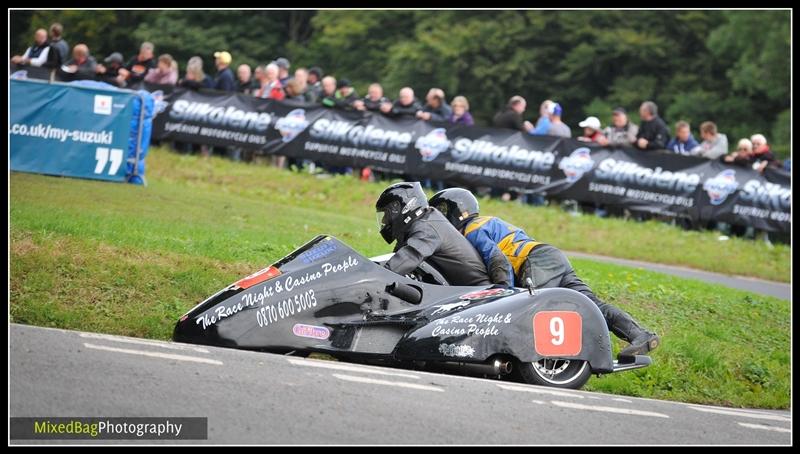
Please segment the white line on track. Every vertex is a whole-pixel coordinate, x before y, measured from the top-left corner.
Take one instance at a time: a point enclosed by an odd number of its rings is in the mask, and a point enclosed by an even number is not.
[[[661,413],[614,407],[597,406],[581,404],[569,402],[551,401],[552,404],[561,407],[582,410],[595,411],[611,413],[656,417],[669,418],[669,416]]]
[[[501,384],[497,384],[498,388],[514,391],[553,395],[565,397],[569,397],[583,399],[584,396],[574,393],[567,392],[540,388],[531,386],[531,387],[516,386],[512,385]]]
[[[172,343],[146,340],[124,337],[109,335],[94,333],[79,333],[80,337],[106,340],[115,342],[135,344],[144,345],[163,348],[177,350],[190,350],[202,353],[211,353],[206,349],[201,347],[197,347],[185,345],[181,345]]]
[[[710,408],[701,407],[689,405],[688,407],[698,411],[705,412],[749,418],[779,421],[791,421],[791,418],[777,415],[774,415],[748,412]]]
[[[294,365],[313,367],[355,372],[393,376],[414,379],[419,379],[419,376],[406,373],[384,371],[376,368],[352,365],[329,361],[311,360],[292,358],[287,358],[288,362]]]
[[[214,360],[206,358],[189,356],[184,355],[170,354],[139,350],[126,349],[93,344],[87,343],[82,344],[87,348],[114,352],[118,353],[122,353],[159,358],[182,361],[195,362],[216,365],[224,365],[221,361]]]
[[[444,389],[439,387],[406,382],[397,382],[384,380],[380,380],[364,377],[353,376],[333,373],[333,376],[338,379],[353,382],[375,384],[407,388],[431,391],[444,392]]]
[[[753,429],[757,429],[764,430],[779,432],[787,433],[791,433],[791,429],[784,428],[757,424],[738,422],[737,424],[741,426]]]
[[[612,398],[611,400],[628,403],[632,403],[632,401],[627,399],[621,398]]]

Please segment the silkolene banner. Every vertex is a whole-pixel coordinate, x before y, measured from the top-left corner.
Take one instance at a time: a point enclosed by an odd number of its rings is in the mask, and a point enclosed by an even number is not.
[[[572,139],[530,135],[507,129],[459,126],[408,119],[391,119],[379,114],[336,110],[318,106],[268,100],[238,94],[178,89],[164,97],[168,107],[154,121],[154,139],[239,147],[317,161],[336,166],[370,167],[416,179],[427,178],[470,187],[482,186],[544,194],[550,197],[626,207],[631,210],[689,218],[694,224],[713,220],[752,226],[762,230],[789,232],[791,219],[791,179],[789,173],[769,168],[763,176],[750,169],[663,151],[642,151],[631,148],[610,149]]]

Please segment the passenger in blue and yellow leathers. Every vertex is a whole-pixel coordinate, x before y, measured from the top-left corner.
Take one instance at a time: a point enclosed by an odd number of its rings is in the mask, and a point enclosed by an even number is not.
[[[644,329],[626,312],[614,306],[601,301],[577,275],[563,252],[551,245],[536,241],[520,229],[496,217],[479,215],[479,203],[471,192],[461,188],[449,188],[435,194],[428,203],[439,210],[469,241],[481,254],[493,283],[514,282],[517,287],[527,286],[530,279],[534,288],[547,288],[558,287],[569,288],[584,294],[596,304],[605,318],[609,330],[630,344],[619,353],[619,357],[629,357],[639,354],[644,354],[658,346],[661,341],[657,335]]]

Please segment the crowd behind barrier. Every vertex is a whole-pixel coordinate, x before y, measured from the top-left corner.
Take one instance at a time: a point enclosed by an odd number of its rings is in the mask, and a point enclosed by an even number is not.
[[[275,123],[269,131],[281,131],[280,140],[266,139],[271,133],[216,128],[187,121],[165,121],[177,111],[172,101],[166,115],[156,118],[153,139],[172,141],[177,150],[198,150],[205,156],[216,151],[237,160],[261,154],[272,155],[274,165],[335,173],[353,173],[362,178],[421,177],[428,187],[442,188],[449,184],[470,185],[480,192],[537,205],[566,198],[599,215],[622,212],[643,220],[653,215],[682,220],[684,227],[716,227],[728,233],[787,232],[789,224],[791,159],[776,160],[763,133],[739,140],[730,154],[728,139],[710,120],[699,125],[701,140],[696,140],[687,121],[676,122],[673,135],[653,102],[645,101],[639,107],[640,125],[634,124],[623,107],[614,108],[612,123],[604,128],[597,116],[590,116],[578,124],[584,133],[573,139],[571,130],[561,119],[565,107],[549,99],[540,103],[536,123],[523,119],[528,106],[523,96],[513,95],[492,120],[492,128],[475,126],[465,96],[455,96],[449,103],[443,90],[431,87],[422,103],[410,87],[403,87],[394,101],[385,96],[379,83],[371,84],[365,97],[358,96],[348,79],[325,75],[320,67],[291,69],[290,61],[283,57],[255,68],[242,64],[232,69],[233,56],[227,51],[213,52],[216,75],[205,74],[201,56],[192,57],[187,63],[183,77],[179,77],[179,64],[168,54],[156,55],[153,43],[143,42],[137,54],[126,61],[120,52],[113,52],[98,63],[85,43],[74,46],[70,55],[60,24],[53,24],[49,30],[36,30],[33,44],[21,55],[13,56],[10,65],[12,76],[45,79],[52,81],[99,80],[116,86],[157,93],[173,100],[195,96],[215,100],[211,104],[225,107],[246,106],[242,111],[259,112],[274,106],[273,116],[290,129],[280,130]],[[580,184],[558,185],[567,170],[596,161],[602,153],[624,153],[626,163],[647,162],[664,182],[669,169],[695,159],[698,165],[720,170],[709,187],[709,173],[696,173],[706,182],[690,196],[673,194],[681,203],[665,208],[675,198],[654,196],[646,203],[627,193],[613,194],[632,187],[600,190],[595,181],[578,195]],[[423,129],[429,131],[394,151],[374,147],[371,153],[345,146],[326,153],[322,141],[312,139],[316,129],[328,130],[332,121],[347,124],[348,119],[368,120],[372,131],[361,134],[378,136],[382,123],[398,124],[394,131]],[[531,142],[553,148],[551,165],[563,173],[556,180],[526,169],[474,166],[459,158],[474,151],[463,151],[465,140],[482,141],[465,137],[482,133],[491,137],[488,148],[548,152],[531,146]],[[759,193],[751,199],[762,200],[746,209],[739,203],[714,202],[715,195]],[[311,132],[299,128],[298,110],[313,118]],[[711,208],[697,204],[702,192],[709,194]],[[471,131],[459,140],[452,141],[453,131]],[[599,168],[584,173],[594,177],[603,171]],[[425,164],[410,170],[411,163],[420,160]],[[718,208],[731,205],[730,215]],[[447,164],[434,163],[439,155]],[[186,131],[204,131],[209,134],[194,134]],[[692,209],[684,199],[694,200]],[[175,129],[165,130],[167,122]]]
[[[390,118],[371,112],[349,112],[311,104],[259,99],[244,95],[179,89],[164,97],[164,111],[155,118],[153,137],[158,140],[206,144],[227,148],[246,148],[262,154],[283,156],[298,161],[313,161],[325,167],[358,169],[370,168],[397,178],[434,181],[476,189],[485,188],[555,200],[574,200],[596,206],[617,206],[632,211],[687,221],[692,226],[701,226],[711,221],[742,225],[773,232],[788,232],[790,224],[791,189],[789,173],[771,166],[762,172],[696,156],[684,156],[661,150],[644,153],[630,146],[605,146],[557,136],[534,136],[510,129],[457,125],[442,122]]]

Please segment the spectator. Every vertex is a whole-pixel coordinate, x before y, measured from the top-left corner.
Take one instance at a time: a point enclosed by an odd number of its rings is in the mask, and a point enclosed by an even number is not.
[[[120,71],[123,67],[124,59],[121,53],[117,52],[114,52],[104,59],[104,62],[108,65],[97,64],[95,69],[96,73],[96,79],[103,82],[120,87],[124,87],[126,83],[124,78],[120,73]]]
[[[698,156],[708,159],[715,160],[728,153],[728,140],[726,135],[718,132],[716,124],[710,121],[706,121],[700,125],[700,131],[703,142],[692,150],[691,155]]]
[[[528,132],[529,134],[536,135],[547,135],[551,125],[549,113],[554,103],[550,100],[545,100],[540,106],[539,110],[540,116],[538,119],[534,129]]]
[[[628,119],[627,114],[625,109],[621,107],[616,107],[612,113],[612,124],[604,129],[604,138],[599,138],[598,142],[600,145],[617,147],[626,146],[634,146],[639,129],[637,125],[632,123]]]
[[[308,70],[304,68],[299,68],[295,71],[293,79],[297,81],[299,85],[300,92],[304,98],[304,102],[309,103],[314,103],[316,100],[313,93],[309,90],[308,81]]]
[[[90,55],[89,49],[87,45],[80,43],[73,48],[72,57],[60,68],[62,80],[80,80],[95,79],[96,59]]]
[[[156,68],[150,69],[144,79],[148,83],[163,85],[176,85],[178,78],[178,72],[177,63],[170,54],[163,54],[158,57],[158,62]]]
[[[332,97],[329,94],[330,90],[328,77],[323,79],[323,87],[325,95],[322,101],[322,105],[328,107],[334,107],[342,109],[348,109],[353,108],[354,103],[358,101],[358,97],[348,79],[342,79],[336,83],[336,88]]]
[[[426,104],[421,110],[416,113],[416,117],[421,120],[430,121],[444,122],[448,120],[452,114],[450,106],[445,103],[445,95],[442,89],[436,88],[431,88],[426,96]]]
[[[390,100],[384,96],[383,89],[381,85],[377,83],[372,83],[368,88],[368,95],[354,103],[354,107],[358,110],[379,112],[383,103],[390,103]]]
[[[562,108],[559,103],[552,103],[549,108],[550,127],[548,131],[548,135],[569,138],[571,137],[571,129],[561,120]]]
[[[51,55],[53,68],[54,67],[58,68],[67,61],[69,53],[69,44],[62,38],[63,32],[63,26],[59,23],[53,23],[50,27],[49,31],[50,33],[50,47],[55,53]]]
[[[493,117],[494,127],[513,129],[523,132],[529,132],[535,127],[528,121],[523,121],[522,116],[526,108],[526,100],[521,96],[516,95],[510,98],[504,110],[504,111],[498,113]]]
[[[17,65],[21,65],[37,67],[41,67],[48,62],[48,55],[50,51],[50,46],[48,42],[48,32],[44,29],[39,29],[35,31],[34,38],[34,42],[31,46],[27,48],[23,55],[16,55],[11,58],[11,62]]]
[[[310,97],[313,98],[313,102],[321,102],[323,89],[322,91],[321,81],[323,77],[323,73],[320,67],[312,67],[308,72],[308,92],[311,93]]]
[[[332,76],[326,76],[322,78],[321,83],[322,92],[321,93],[322,96],[320,100],[324,105],[326,99],[331,99],[335,100],[336,94],[337,80]],[[334,103],[335,105],[335,101],[331,101]]]
[[[426,121],[447,122],[452,114],[450,106],[446,104],[444,91],[438,88],[431,88],[426,95],[426,103],[422,110],[416,112],[416,117],[421,120]],[[424,179],[423,186],[429,189],[444,190],[444,181],[440,180]]]
[[[277,65],[273,63],[269,63],[264,70],[264,78],[261,82],[260,89],[256,92],[256,96],[260,98],[274,99],[279,101],[284,99],[285,95],[282,84],[278,78],[279,74],[279,69]]]
[[[202,88],[213,88],[214,83],[211,77],[204,73],[202,57],[195,56],[190,58],[187,64],[185,77],[178,82],[179,86],[196,90]]]
[[[281,82],[281,86],[286,86],[286,84],[290,79],[289,72],[290,64],[289,60],[283,57],[280,57],[273,62],[278,66],[279,70],[278,78]]]
[[[468,126],[474,126],[474,121],[469,111],[469,104],[467,99],[463,96],[455,96],[451,102],[452,113],[449,118],[450,123]]]
[[[583,128],[585,133],[581,136],[576,139],[585,142],[592,142],[597,143],[600,137],[604,137],[601,131],[601,122],[597,117],[593,116],[589,116],[583,121],[579,123],[579,126]]]
[[[668,129],[665,123],[658,115],[658,109],[656,104],[651,101],[646,101],[641,104],[639,111],[642,122],[637,135],[636,147],[642,150],[649,150],[664,149],[670,138]]]
[[[186,73],[184,78],[179,80],[178,86],[188,88],[193,90],[197,90],[204,88],[208,89],[213,88],[214,82],[212,78],[203,71],[203,61],[201,57],[197,56],[193,56],[188,60],[186,68]],[[175,143],[175,147],[184,152],[192,152],[192,145],[188,143]],[[210,156],[211,152],[211,148],[205,144],[200,144],[200,152],[201,156],[206,157]]]
[[[256,81],[252,76],[252,71],[250,66],[246,64],[240,64],[237,69],[237,92],[244,94],[251,95],[259,88]]]
[[[304,103],[306,102],[305,98],[302,92],[301,83],[296,79],[293,78],[289,80],[284,88],[285,95],[284,100],[289,101]]]
[[[723,161],[732,164],[744,167],[752,167],[753,144],[749,139],[743,138],[738,142],[736,150],[728,155],[724,156]]]
[[[260,93],[261,88],[264,84],[266,79],[266,70],[265,65],[258,65],[254,70],[253,76],[255,89],[252,95],[258,97],[259,91]]]
[[[358,100],[358,96],[354,88],[348,79],[344,78],[337,82],[337,94],[348,106],[352,106],[352,103]]]
[[[776,166],[780,166],[780,164],[771,150],[764,135],[760,134],[754,134],[750,139],[753,146],[753,155],[752,159],[753,163],[753,168],[761,172],[765,169],[767,165]]]
[[[213,88],[219,90],[229,92],[235,92],[237,88],[235,77],[232,70],[229,67],[232,61],[232,57],[230,53],[226,51],[219,51],[214,53],[215,61],[215,65],[217,69],[217,73],[214,79],[214,84]]]
[[[255,79],[256,91],[253,92],[253,96],[259,99],[262,91],[261,89],[267,82],[267,67],[263,65],[258,65],[254,71],[253,69],[253,79]]]
[[[126,80],[128,87],[139,82],[143,81],[149,70],[156,67],[156,61],[154,57],[154,47],[152,43],[148,42],[142,42],[139,53],[130,60],[120,72]]]
[[[699,145],[691,133],[690,126],[686,121],[680,121],[675,124],[675,137],[668,142],[666,146],[667,149],[677,154],[686,155],[690,155],[692,150]]]
[[[417,111],[421,110],[422,106],[416,98],[413,89],[409,87],[403,87],[399,92],[397,101],[396,99],[391,105],[388,102],[381,105],[381,112],[394,117],[409,118],[414,118]]]

